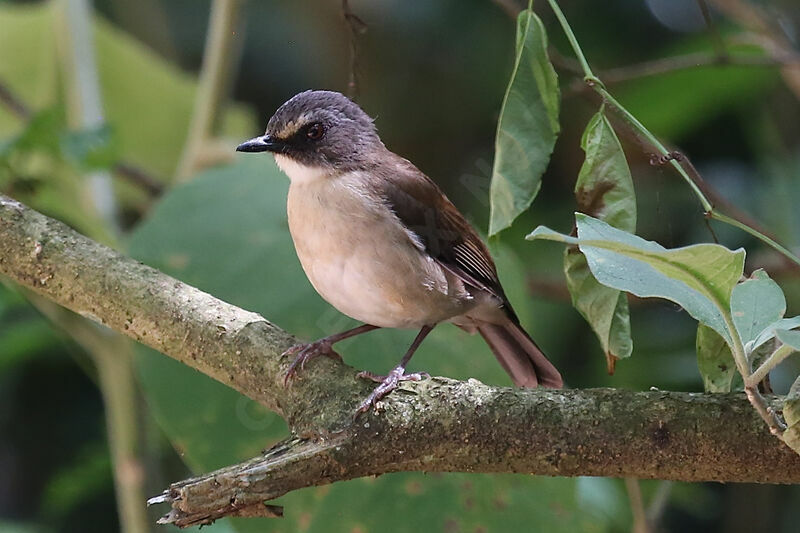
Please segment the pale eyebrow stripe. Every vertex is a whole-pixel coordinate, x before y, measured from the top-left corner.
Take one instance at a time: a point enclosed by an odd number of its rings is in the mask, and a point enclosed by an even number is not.
[[[308,114],[304,113],[294,120],[293,120],[286,124],[282,130],[278,132],[278,137],[283,139],[287,139],[293,135],[303,126],[308,122]]]

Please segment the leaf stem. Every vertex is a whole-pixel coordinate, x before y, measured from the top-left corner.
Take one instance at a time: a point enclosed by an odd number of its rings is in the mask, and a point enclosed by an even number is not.
[[[560,24],[576,56],[584,73],[584,79],[599,82],[592,70],[572,30],[558,4],[556,0],[547,0]]]
[[[794,263],[800,266],[800,259],[789,250],[768,236],[754,228],[734,218],[728,216],[716,210],[707,211],[711,218],[735,227],[755,237],[768,245]]]
[[[749,387],[755,387],[766,377],[768,373],[784,360],[788,356],[795,352],[794,348],[785,344],[783,344],[778,348],[751,374],[745,378],[745,385]]]
[[[723,318],[731,336],[731,341],[730,346],[734,361],[745,383],[745,392],[748,399],[751,404],[770,429],[771,433],[781,439],[786,427],[773,410],[768,407],[766,400],[758,390],[757,385],[752,385],[748,384],[748,376],[751,376],[751,370],[741,338],[729,312],[723,312]]]
[[[708,217],[738,228],[752,235],[778,252],[794,263],[800,266],[800,259],[789,250],[761,232],[735,219],[716,211],[697,183],[674,157],[670,157],[670,152],[643,124],[610,94],[600,79],[596,77],[591,69],[575,36],[556,0],[547,0],[560,24],[583,70],[585,83],[621,114],[625,120],[663,156],[669,157],[669,163],[676,169],[679,174],[690,187],[701,204]]]
[[[670,152],[641,122],[620,103],[602,86],[594,86],[593,88],[603,99],[614,107],[624,118],[629,123],[662,155],[669,156]],[[697,197],[706,213],[714,213],[714,208],[710,202],[703,193],[697,184],[675,158],[670,158],[669,163],[675,168]]]

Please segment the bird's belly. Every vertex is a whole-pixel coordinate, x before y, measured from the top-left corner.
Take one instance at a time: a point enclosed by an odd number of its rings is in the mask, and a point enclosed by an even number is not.
[[[357,320],[382,327],[401,328],[414,328],[437,323],[461,314],[471,306],[471,298],[464,289],[463,284],[415,246],[390,211],[360,209],[356,204],[346,209],[305,205],[306,201],[297,201],[290,189],[289,206],[289,224],[298,257],[309,280],[320,295],[341,312]]]

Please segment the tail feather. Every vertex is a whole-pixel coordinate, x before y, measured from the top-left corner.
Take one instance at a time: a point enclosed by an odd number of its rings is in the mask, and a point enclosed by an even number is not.
[[[517,386],[533,388],[539,385],[550,388],[560,388],[564,385],[559,372],[522,328],[511,319],[502,324],[483,323],[478,326],[478,330],[487,343],[498,360]]]

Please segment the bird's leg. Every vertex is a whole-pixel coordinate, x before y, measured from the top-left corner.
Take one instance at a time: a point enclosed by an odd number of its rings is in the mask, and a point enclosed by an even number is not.
[[[297,372],[298,365],[301,371],[307,361],[321,355],[341,360],[341,356],[333,350],[332,345],[342,340],[380,328],[377,326],[365,324],[358,327],[336,334],[328,336],[311,343],[294,345],[283,352],[282,356],[297,354],[286,373],[284,380],[285,385]]]
[[[401,381],[419,381],[428,375],[420,373],[405,374],[405,368],[413,355],[426,336],[432,331],[433,326],[423,326],[403,357],[398,365],[386,376],[377,376],[369,372],[363,372],[359,373],[359,377],[363,377],[381,382],[378,386],[358,407],[355,414],[356,419],[361,414],[367,411],[379,401],[397,387]]]

